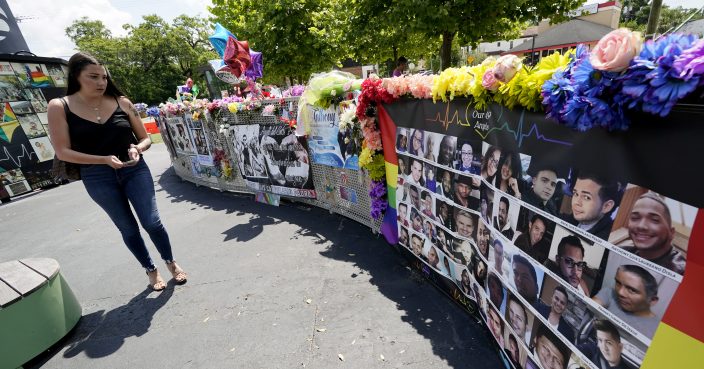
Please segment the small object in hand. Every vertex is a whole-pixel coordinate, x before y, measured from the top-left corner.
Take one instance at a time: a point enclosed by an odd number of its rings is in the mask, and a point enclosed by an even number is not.
[[[123,166],[132,166],[136,165],[138,161],[133,159],[131,160],[130,160],[123,162]]]

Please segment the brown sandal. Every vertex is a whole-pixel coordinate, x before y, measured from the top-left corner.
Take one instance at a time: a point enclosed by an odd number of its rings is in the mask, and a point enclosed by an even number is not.
[[[166,288],[166,284],[165,282],[158,272],[156,268],[152,271],[148,271],[147,269],[146,273],[148,276],[150,281],[149,283],[149,287],[154,291],[158,291],[156,292],[162,291]]]
[[[166,262],[168,269],[171,273],[176,284],[178,285],[182,285],[186,283],[187,281],[187,274],[174,262],[176,261]]]

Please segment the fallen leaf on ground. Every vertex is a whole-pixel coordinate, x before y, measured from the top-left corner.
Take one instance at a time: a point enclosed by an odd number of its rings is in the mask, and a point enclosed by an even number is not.
[[[317,331],[320,332],[325,332],[326,330],[326,328],[318,328]]]
[[[385,358],[383,354],[380,354],[380,359],[383,361],[385,361]]]
[[[342,354],[338,354],[338,356],[341,361],[345,361],[344,356]]]
[[[308,304],[311,304],[312,303],[312,299],[307,299],[304,301]]]
[[[209,317],[206,317],[203,321],[204,323],[208,321],[209,319]]]

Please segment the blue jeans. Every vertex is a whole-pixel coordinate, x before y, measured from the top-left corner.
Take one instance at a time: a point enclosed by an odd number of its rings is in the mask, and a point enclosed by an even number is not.
[[[107,165],[81,165],[81,179],[89,195],[109,216],[119,230],[126,245],[142,266],[150,271],[156,269],[141,235],[139,227],[129,204],[133,207],[142,226],[149,235],[160,254],[162,259],[168,262],[173,261],[172,250],[168,235],[160,219],[156,205],[154,183],[149,169],[142,157],[135,166],[118,169],[114,169]]]

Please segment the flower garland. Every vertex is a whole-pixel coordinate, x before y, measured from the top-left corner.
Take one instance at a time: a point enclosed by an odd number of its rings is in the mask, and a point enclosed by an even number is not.
[[[312,76],[302,96],[305,102],[311,105],[326,109],[332,104],[337,104],[345,100],[352,100],[354,97],[354,92],[360,90],[362,81],[358,79],[352,74],[339,71],[331,71],[331,72],[316,74]]]
[[[305,86],[303,85],[294,85],[287,89],[282,92],[282,96],[285,98],[288,97],[292,97],[301,96],[305,90]]]
[[[598,126],[611,130],[626,130],[630,124],[627,110],[640,111],[666,117],[677,102],[704,84],[704,43],[695,36],[674,34],[641,43],[640,34],[620,28],[603,37],[591,53],[582,46],[578,47],[566,68],[555,73],[543,86],[543,103],[550,119],[582,131]]]
[[[363,148],[359,158],[359,166],[366,170],[371,178],[370,189],[371,208],[370,213],[373,219],[380,219],[387,207],[385,180],[385,162],[382,149],[381,135],[376,118],[376,106],[380,103],[388,104],[396,100],[399,95],[395,96],[383,86],[385,81],[374,75],[361,83],[361,92],[356,110],[356,115],[362,129],[363,137]],[[398,94],[407,94],[411,86],[397,80],[393,82],[387,82],[399,87],[394,91]]]
[[[704,41],[693,35],[669,35],[643,43],[639,34],[625,29],[618,29],[604,36],[591,52],[583,44],[565,54],[555,53],[543,58],[532,68],[524,67],[520,58],[513,55],[504,55],[497,59],[489,58],[479,65],[447,69],[433,79],[431,94],[433,101],[448,101],[458,97],[470,97],[476,109],[486,109],[489,103],[494,102],[512,109],[522,107],[532,111],[545,111],[548,118],[582,131],[598,126],[611,130],[625,130],[629,125],[628,110],[667,116],[677,102],[704,85]],[[395,97],[404,96],[407,90],[407,80],[393,81],[389,79],[383,81],[388,93]]]

